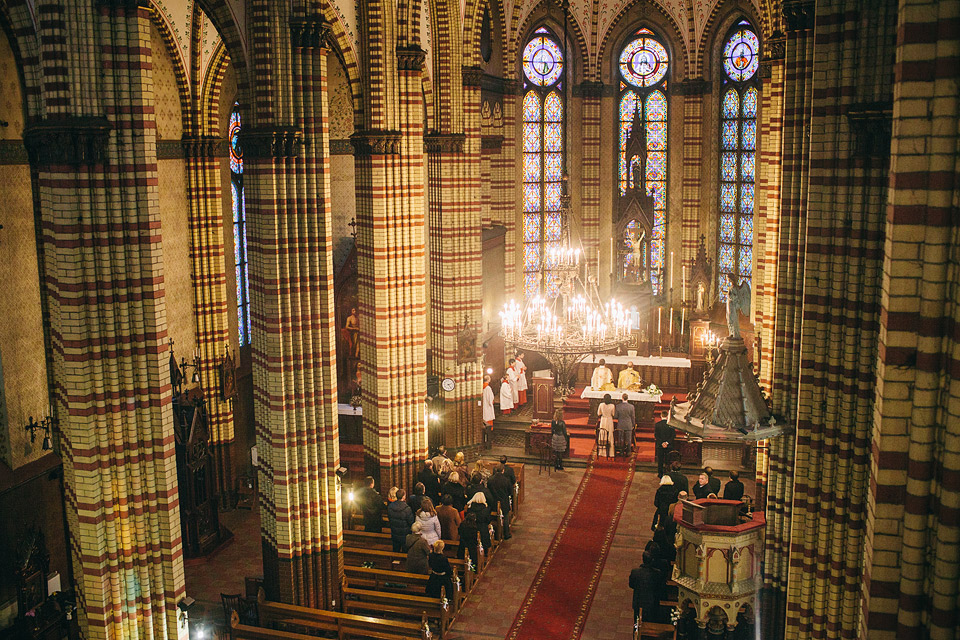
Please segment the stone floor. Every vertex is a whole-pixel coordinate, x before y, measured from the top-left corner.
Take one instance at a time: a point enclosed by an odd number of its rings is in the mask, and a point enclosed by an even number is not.
[[[534,463],[526,467],[524,508],[513,529],[513,539],[504,542],[466,603],[447,640],[500,639],[506,636],[584,473],[584,467],[568,467],[565,472],[539,473]],[[657,486],[656,473],[639,470],[635,475],[581,638],[593,640],[629,640],[632,636],[631,592],[627,584],[630,570],[639,564],[643,547],[651,535],[652,502]],[[222,618],[219,593],[243,593],[245,576],[258,576],[262,574],[258,511],[232,511],[221,514],[221,520],[234,534],[234,540],[205,562],[189,563],[185,568],[187,593],[198,601],[191,614],[191,637],[200,640],[199,629],[208,629]],[[747,495],[754,495],[753,480],[745,480]],[[696,476],[689,473],[691,485]]]

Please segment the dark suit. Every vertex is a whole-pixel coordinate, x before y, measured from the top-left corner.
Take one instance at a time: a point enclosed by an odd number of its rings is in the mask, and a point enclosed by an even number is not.
[[[744,494],[744,484],[738,479],[734,480],[732,479],[725,484],[723,491],[723,499],[728,500],[741,500]]]
[[[650,622],[662,622],[663,616],[661,609],[660,602],[663,592],[664,578],[660,571],[651,566],[643,565],[631,571],[629,578],[629,585],[633,592],[633,607],[635,620],[641,609],[643,610],[643,620]]]
[[[676,431],[668,425],[666,420],[660,420],[655,425],[656,454],[656,458],[658,466],[658,476],[663,476],[668,453],[674,449],[676,438]],[[667,447],[662,447],[663,443],[667,443]]]
[[[512,485],[508,477],[503,473],[498,470],[491,477],[488,481],[488,489],[491,491],[503,517],[502,534],[504,539],[508,539],[511,535],[509,529],[509,524],[511,504],[510,500],[512,493]]]
[[[715,493],[719,498],[721,491],[721,482],[719,478],[713,477],[708,478],[708,485],[707,485],[710,489],[710,493]]]
[[[668,475],[670,476],[678,490],[678,492],[685,491],[689,493],[689,482],[686,476],[682,472],[678,471],[671,471]]]
[[[417,481],[423,483],[425,488],[425,495],[431,499],[436,507],[440,502],[440,493],[441,487],[440,480],[437,474],[430,469],[425,467],[418,474]]]
[[[364,530],[370,532],[381,532],[383,526],[382,515],[384,508],[384,504],[381,495],[370,487],[363,487],[359,492],[358,503],[362,510],[364,523]]]

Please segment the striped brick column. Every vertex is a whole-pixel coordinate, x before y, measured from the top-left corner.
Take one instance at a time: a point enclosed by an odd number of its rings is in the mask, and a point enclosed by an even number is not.
[[[133,1],[44,3],[38,6],[47,117],[32,124],[24,135],[36,178],[49,318],[59,446],[63,461],[67,521],[81,626],[85,639],[186,637],[186,629],[178,626],[176,603],[184,596],[184,587],[163,280],[149,22],[147,11]]]
[[[188,203],[190,208],[190,247],[197,343],[200,356],[201,386],[204,390],[209,423],[211,452],[215,457],[219,495],[226,496],[233,489],[231,451],[234,438],[233,404],[219,400],[220,383],[218,366],[226,354],[229,343],[229,333],[223,229],[222,195],[219,151],[224,143],[218,136],[186,136],[183,141]]]
[[[891,161],[885,228],[876,406],[873,416],[869,492],[860,636],[879,639],[925,637],[935,640],[952,640],[957,637],[960,588],[960,347],[959,249],[960,245],[960,167],[957,156],[960,133],[960,100],[957,93],[960,44],[960,1],[928,2],[902,0],[898,8]],[[866,144],[883,144],[886,130],[883,112],[858,124]]]
[[[503,139],[501,151],[501,164],[499,197],[501,205],[501,222],[506,230],[504,241],[504,266],[505,280],[504,297],[509,300],[517,295],[517,285],[519,281],[517,260],[520,240],[517,236],[518,220],[522,220],[521,181],[517,175],[518,159],[517,141],[521,139],[517,123],[518,95],[520,84],[516,79],[504,79],[503,108]]]
[[[380,486],[412,486],[418,462],[424,459],[427,449],[426,418],[426,323],[423,176],[423,123],[421,77],[425,55],[419,47],[391,49],[382,43],[376,47],[377,61],[372,64],[366,119],[373,126],[394,126],[398,129],[370,128],[358,131],[351,137],[356,153],[358,296],[363,326],[361,333],[361,370],[363,378],[363,432],[365,453],[380,465]],[[368,28],[372,33],[382,28],[374,12],[380,6],[372,1],[365,7],[370,13]]]
[[[681,243],[681,265],[686,265],[691,274],[702,232],[700,228],[701,196],[701,174],[703,159],[702,155],[705,147],[702,128],[704,95],[709,93],[711,84],[703,79],[689,79],[676,84],[676,91],[683,99],[683,142],[682,151],[683,157]],[[674,281],[676,288],[673,295],[676,302],[682,299],[681,278],[677,276]],[[687,298],[693,300],[692,294]],[[718,291],[715,285],[713,291]]]
[[[782,129],[780,150],[774,147],[771,153],[780,153],[780,201],[777,210],[769,200],[766,207],[767,217],[776,216],[778,231],[776,243],[776,273],[766,276],[776,281],[772,338],[762,342],[763,348],[772,350],[769,390],[773,412],[793,424],[796,419],[796,401],[799,376],[800,322],[804,241],[806,222],[805,200],[808,177],[809,136],[812,96],[814,2],[807,0],[787,2],[782,6],[786,31],[783,70]],[[762,621],[770,638],[782,637],[786,608],[786,598],[793,510],[795,437],[791,434],[770,441],[767,458],[766,519],[763,571],[764,594]],[[761,138],[761,144],[767,149],[767,141]],[[761,95],[768,97],[765,88]]]
[[[855,637],[859,624],[869,473],[870,438],[874,411],[875,379],[880,313],[880,277],[883,253],[883,229],[888,161],[887,141],[866,144],[857,119],[872,118],[891,98],[891,76],[886,71],[894,56],[895,3],[873,5],[869,22],[861,20],[859,3],[853,0],[818,0],[816,10],[812,113],[810,122],[809,185],[806,195],[806,233],[803,276],[799,390],[786,633],[787,638]]]
[[[601,125],[601,103],[604,86],[601,82],[585,81],[579,85],[578,92],[582,100],[581,148],[582,158],[581,236],[586,263],[587,273],[596,274],[599,269],[596,258],[597,250],[600,246],[600,185]]]
[[[463,67],[463,101],[460,105],[448,103],[440,106],[441,111],[460,112],[460,118],[439,118],[440,123],[461,121],[465,133],[436,133],[425,136],[428,170],[430,230],[430,313],[431,346],[429,369],[433,375],[452,378],[457,385],[452,392],[444,392],[445,408],[444,422],[445,444],[450,447],[461,447],[479,443],[481,439],[481,423],[478,410],[482,371],[476,355],[476,336],[480,329],[482,270],[481,234],[477,179],[480,141],[480,69]],[[451,99],[438,92],[438,98],[445,101]]]
[[[335,472],[339,464],[329,156],[326,68],[328,25],[317,15],[289,15],[278,5],[262,27],[273,26],[272,55],[278,72],[291,76],[293,96],[276,105],[283,119],[294,127],[256,126],[244,129],[245,187],[248,208],[254,400],[259,461],[258,472],[265,586],[270,599],[316,607],[329,608],[338,597],[342,574],[340,492]],[[262,111],[258,122],[270,121]],[[260,80],[269,86],[269,74]]]

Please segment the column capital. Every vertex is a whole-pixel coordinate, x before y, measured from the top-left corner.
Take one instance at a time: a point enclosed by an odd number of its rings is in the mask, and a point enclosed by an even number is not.
[[[241,131],[240,139],[245,155],[251,158],[284,158],[298,155],[303,138],[303,131],[290,127],[278,127],[276,128],[249,128]]]
[[[712,83],[708,80],[701,78],[687,78],[676,83],[673,89],[677,95],[701,95],[708,94],[712,89]]]
[[[355,155],[360,156],[387,155],[395,155],[400,153],[401,132],[389,130],[359,130],[349,137],[354,147]]]
[[[24,132],[24,144],[32,165],[90,165],[104,163],[111,125],[105,117],[94,117],[68,116],[61,118],[51,118],[35,122],[29,125]]]
[[[222,157],[224,153],[225,140],[215,136],[184,136],[181,141],[182,146],[185,157],[190,158],[209,158]]]
[[[429,153],[463,153],[465,141],[465,134],[446,134],[433,132],[424,136],[424,140],[425,150]]]
[[[482,84],[484,73],[480,67],[474,66],[462,66],[462,81],[464,87],[472,87],[479,88]]]
[[[505,95],[518,95],[521,91],[521,85],[520,81],[514,78],[505,78],[501,80],[502,92]]]
[[[396,50],[397,62],[397,68],[401,71],[422,71],[426,60],[426,52],[417,45],[410,45],[406,46],[398,46]]]
[[[481,139],[481,149],[496,150],[501,150],[504,139],[504,136],[500,135],[484,135]]]
[[[290,23],[292,42],[294,47],[312,48],[329,47],[328,42],[331,32],[331,26],[322,15],[312,15],[304,17],[292,19]]]
[[[798,31],[813,29],[816,10],[816,4],[814,0],[785,0],[782,9],[784,22],[788,31]]]

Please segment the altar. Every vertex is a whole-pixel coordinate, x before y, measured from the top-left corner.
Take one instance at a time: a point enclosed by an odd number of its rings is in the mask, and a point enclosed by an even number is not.
[[[636,356],[609,354],[593,354],[588,356],[577,366],[577,384],[589,384],[593,371],[601,359],[605,360],[606,365],[613,373],[614,381],[618,378],[619,372],[631,362],[640,375],[645,387],[652,383],[662,389],[685,392],[692,386],[690,377],[692,364],[690,358],[667,356]]]

